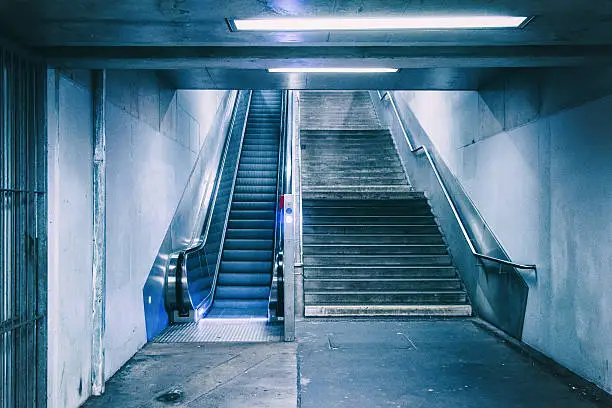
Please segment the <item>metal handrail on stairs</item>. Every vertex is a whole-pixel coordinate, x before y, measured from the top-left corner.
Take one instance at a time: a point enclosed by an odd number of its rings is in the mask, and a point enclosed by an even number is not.
[[[415,147],[410,138],[395,103],[393,95],[387,91],[383,94],[379,91],[377,91],[381,101],[388,96],[405,139],[411,151],[415,155],[420,152],[424,153],[429,163],[440,186],[457,222],[466,241],[472,253],[475,257],[524,270],[537,270],[536,264],[521,264],[489,256],[478,252],[474,246],[465,226],[454,203],[433,159],[427,147],[423,145]]]

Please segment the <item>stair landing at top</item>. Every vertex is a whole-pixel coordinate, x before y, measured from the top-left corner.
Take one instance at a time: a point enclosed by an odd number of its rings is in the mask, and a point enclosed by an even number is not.
[[[301,130],[332,129],[382,129],[381,125],[376,113],[368,91],[301,91],[300,96],[300,126]]]
[[[300,92],[300,133],[302,153],[302,179],[303,191],[307,194],[315,194],[314,198],[322,198],[321,194],[349,194],[353,193],[386,194],[412,192],[389,131],[382,128],[371,100],[369,92],[330,91]]]

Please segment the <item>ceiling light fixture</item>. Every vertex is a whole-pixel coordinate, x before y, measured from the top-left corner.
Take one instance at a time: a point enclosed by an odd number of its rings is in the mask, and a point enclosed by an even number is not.
[[[274,73],[391,73],[398,72],[398,68],[270,68],[267,72]]]
[[[228,21],[232,31],[331,31],[354,30],[386,30],[445,29],[479,29],[502,28],[522,28],[530,21],[529,17],[498,16],[480,15],[467,15],[465,16],[432,16],[377,18],[295,18],[291,17],[285,18],[261,19],[233,19]]]

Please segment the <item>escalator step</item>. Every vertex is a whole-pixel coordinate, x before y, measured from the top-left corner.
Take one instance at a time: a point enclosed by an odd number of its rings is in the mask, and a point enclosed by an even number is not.
[[[271,105],[260,104],[256,104],[258,105],[253,106],[249,113],[249,117],[254,114],[254,115],[258,115],[253,118],[265,118],[273,120],[280,122],[280,116],[281,110],[270,106]]]
[[[233,210],[269,210],[274,211],[276,208],[276,202],[233,202],[231,208]]]
[[[238,180],[240,181],[244,178],[253,178],[270,180],[274,180],[274,184],[278,183],[277,182],[277,171],[257,171],[239,170],[238,175]]]
[[[220,273],[264,273],[271,274],[273,269],[273,262],[255,261],[222,261],[220,268]]]
[[[251,141],[250,143],[246,144],[243,145],[243,152],[252,151],[272,151],[278,153],[278,147],[279,146],[270,144],[262,143],[254,143]]]
[[[215,298],[220,299],[268,299],[270,290],[268,286],[227,286],[219,285],[216,289]]]
[[[224,249],[222,259],[225,261],[245,261],[243,262],[252,261],[267,261],[272,260],[273,256],[273,250],[264,250],[252,249],[248,250],[232,249]]]
[[[272,240],[274,237],[274,230],[269,228],[267,229],[238,229],[228,228],[226,235],[226,239],[249,239],[268,240]]]
[[[254,129],[269,130],[279,132],[280,130],[280,125],[277,123],[273,123],[261,122],[255,123],[247,122],[247,132],[249,129],[256,130]]]
[[[272,239],[226,239],[224,247],[225,250],[267,250],[272,251],[274,243]]]
[[[241,163],[239,166],[238,170],[241,171],[271,171],[275,173],[277,172],[277,165],[274,163],[253,163],[249,164]]]
[[[266,148],[272,150],[278,150],[279,144],[278,135],[278,131],[274,134],[269,135],[257,134],[247,134],[243,141],[243,147],[253,147]]]
[[[241,160],[241,164],[271,164],[277,167],[278,163],[278,157],[274,156],[276,157],[243,157]]]
[[[249,128],[252,130],[256,130],[256,132],[249,132],[247,131],[245,135],[244,142],[251,141],[257,141],[261,140],[268,141],[274,141],[279,143],[278,137],[279,135],[279,130],[275,128],[257,129],[257,126]]]
[[[243,141],[244,145],[258,145],[275,148],[274,147],[278,148],[279,144],[277,138],[278,140],[278,131],[274,132],[266,132],[266,134],[262,133],[253,134],[253,133],[247,135]]]
[[[242,158],[275,158],[275,160],[278,156],[278,151],[270,150],[266,149],[268,150],[243,150],[242,153]]]
[[[236,186],[271,186],[276,188],[277,182],[276,178],[252,177],[240,177],[240,174],[236,182]]]
[[[234,191],[235,194],[268,194],[275,195],[277,189],[277,185],[236,185]]]
[[[270,120],[269,117],[263,116],[258,116],[260,117],[250,119],[247,123],[250,125],[259,125],[264,126],[275,127],[280,128],[281,123],[277,120]]]
[[[276,194],[245,194],[239,193],[241,194],[234,194],[234,202],[269,202],[276,203]]]
[[[234,220],[245,219],[252,219],[267,220],[274,219],[276,214],[275,210],[238,210],[232,209],[230,213],[230,219]]]
[[[219,275],[218,285],[225,286],[265,286],[270,284],[271,277],[269,273],[251,273],[247,274],[241,273],[225,273]]]
[[[274,229],[275,225],[275,219],[271,219],[269,220],[229,220],[228,224],[228,228],[233,229]]]
[[[214,315],[215,309],[231,309],[246,310],[259,309],[267,313],[268,305],[268,298],[264,298],[266,299],[250,300],[221,299],[217,300],[216,298],[213,305],[213,309],[209,315]]]
[[[250,146],[269,146],[273,148],[278,148],[280,142],[278,138],[272,137],[268,138],[252,137],[251,135],[247,135],[244,140],[243,147]]]

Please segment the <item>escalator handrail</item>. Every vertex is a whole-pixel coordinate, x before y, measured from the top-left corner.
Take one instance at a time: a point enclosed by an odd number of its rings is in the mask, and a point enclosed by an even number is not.
[[[459,214],[459,212],[434,161],[427,147],[423,145],[415,147],[410,138],[395,102],[393,94],[387,91],[384,95],[377,91],[381,102],[387,94],[393,109],[401,130],[411,152],[416,155],[420,152],[424,153],[430,165],[448,203],[459,226],[463,236],[469,247],[473,255],[478,258],[494,262],[523,270],[537,270],[536,264],[521,264],[506,260],[489,256],[478,252],[475,247]]]
[[[237,120],[237,116],[240,103],[240,93],[245,91],[239,91],[234,108],[224,149],[222,160],[219,165],[215,181],[214,195],[207,211],[206,219],[200,240],[183,251],[184,260],[189,254],[203,249],[206,243],[211,224],[213,211],[218,195],[222,172],[225,166],[231,138],[231,133]],[[192,304],[193,309],[196,310],[212,296],[214,296],[218,276],[224,241],[228,220],[228,216],[231,209],[231,202],[236,180],[236,172],[239,165],[239,161],[237,159],[230,196],[230,204],[228,207],[223,228],[223,234],[214,273],[212,285],[208,295],[197,305]],[[241,130],[241,137],[240,148],[238,155],[239,157],[242,149],[242,141],[245,135],[248,117],[252,96],[252,91],[246,91],[250,93],[247,100],[247,106],[245,114],[244,123]],[[187,275],[186,266],[187,262],[182,262],[183,276]]]
[[[187,253],[191,253],[201,248],[206,243],[206,236],[211,220],[215,204],[223,167],[236,118],[240,102],[240,90],[236,95],[232,108],[231,116],[227,128],[220,158],[213,182],[213,187],[202,224],[203,226],[198,235],[182,248],[174,251],[169,254],[165,269],[164,286],[164,301],[167,311],[177,311],[181,314],[186,313],[193,308],[193,303],[188,289],[188,285],[186,277],[186,265],[185,261]]]
[[[213,198],[208,208],[203,229],[199,241],[185,249],[185,251],[190,251],[202,246],[206,241],[211,223],[213,209],[216,202],[222,173],[228,153],[231,137],[231,133],[235,124],[239,107],[239,95],[238,95],[234,106],[231,120],[226,137],[223,154],[215,178],[215,184]],[[247,105],[246,116],[248,116],[249,107]],[[247,102],[250,106],[250,96]],[[242,131],[244,138],[244,128]],[[246,126],[246,119],[245,121],[245,128]]]

